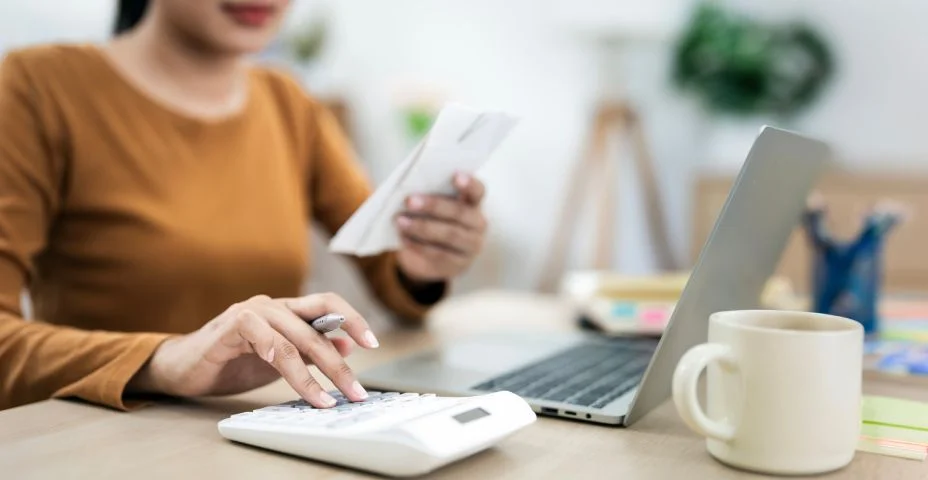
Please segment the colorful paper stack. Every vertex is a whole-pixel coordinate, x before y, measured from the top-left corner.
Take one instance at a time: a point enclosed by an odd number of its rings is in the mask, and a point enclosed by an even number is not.
[[[664,330],[687,283],[689,271],[651,275],[624,275],[611,272],[589,271],[576,271],[566,275],[561,287],[561,293],[575,302],[584,316],[587,325],[609,335],[634,335],[659,336]],[[789,309],[799,309],[791,284],[784,278],[775,276],[768,280],[761,298],[762,308]]]
[[[923,461],[928,455],[928,404],[909,400],[877,396],[865,396],[862,405],[862,428],[857,450],[886,455]]]

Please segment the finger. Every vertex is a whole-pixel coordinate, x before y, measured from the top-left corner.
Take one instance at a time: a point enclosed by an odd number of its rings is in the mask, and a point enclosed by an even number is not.
[[[336,402],[334,398],[326,392],[311,375],[302,360],[299,349],[271,326],[268,321],[249,307],[240,313],[236,319],[239,335],[252,346],[257,354],[275,368],[292,388],[305,400],[317,408],[328,408],[334,406]]]
[[[258,315],[253,311],[249,309],[245,309],[239,313],[235,321],[234,333],[247,344],[250,350],[266,362],[272,363],[275,355],[274,346],[276,339],[276,331],[272,328]]]
[[[458,224],[432,219],[402,215],[397,218],[397,224],[401,232],[423,243],[432,244],[465,256],[475,254],[480,248],[483,236],[475,231],[467,229]]]
[[[457,252],[449,250],[440,246],[422,242],[414,238],[407,236],[402,236],[401,239],[404,247],[427,259],[431,264],[448,266],[450,271],[458,271],[468,264],[468,258]]]
[[[485,187],[483,183],[475,177],[471,175],[463,173],[457,173],[454,178],[454,186],[464,200],[468,203],[475,206],[480,204],[485,195]]]
[[[351,354],[353,349],[352,347],[353,341],[346,338],[337,337],[335,338],[329,338],[334,347],[337,351],[342,357],[346,357]]]
[[[352,345],[354,344],[353,340],[347,338],[339,337],[331,338],[327,337],[338,352],[343,357],[349,357],[353,350]],[[305,354],[303,354],[304,363],[308,365],[313,364],[313,362],[309,356]]]
[[[406,204],[411,216],[423,216],[430,217],[453,223],[458,223],[470,229],[482,232],[487,225],[480,209],[466,202],[457,199],[441,196],[414,195],[408,198]]]
[[[299,352],[308,357],[311,362],[349,399],[353,401],[362,401],[368,397],[367,393],[356,379],[355,375],[342,356],[328,338],[313,329],[304,321],[279,302],[269,301],[260,307],[263,314],[273,328],[281,334],[297,348]]]
[[[334,293],[323,293],[310,295],[298,298],[282,299],[283,304],[291,311],[299,317],[308,322],[328,313],[337,313],[345,316],[345,321],[341,327],[356,343],[367,348],[377,348],[380,344],[362,316],[343,299]]]

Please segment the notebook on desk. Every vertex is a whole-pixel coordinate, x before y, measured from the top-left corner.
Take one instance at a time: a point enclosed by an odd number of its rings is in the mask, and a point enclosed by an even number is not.
[[[871,378],[885,377],[894,380],[910,381],[928,386],[928,298],[918,297],[890,297],[881,301],[878,333],[865,342],[864,375]]]

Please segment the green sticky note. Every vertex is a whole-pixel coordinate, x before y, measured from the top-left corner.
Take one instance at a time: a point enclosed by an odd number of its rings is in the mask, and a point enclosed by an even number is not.
[[[880,396],[864,396],[862,404],[862,420],[864,424],[920,431],[928,434],[928,403]]]
[[[863,423],[861,430],[861,435],[875,440],[886,439],[896,441],[910,442],[918,444],[928,444],[928,431],[884,425],[868,423]]]

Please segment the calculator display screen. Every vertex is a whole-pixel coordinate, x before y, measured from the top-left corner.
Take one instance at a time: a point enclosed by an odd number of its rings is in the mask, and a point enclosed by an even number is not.
[[[470,422],[490,415],[489,413],[481,408],[474,408],[476,409],[469,410],[452,417],[461,424],[466,424]]]

